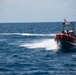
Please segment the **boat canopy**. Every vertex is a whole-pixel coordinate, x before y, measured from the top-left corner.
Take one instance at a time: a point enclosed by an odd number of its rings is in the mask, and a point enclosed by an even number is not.
[[[71,28],[71,29],[68,30],[73,30],[74,32],[74,23],[72,22],[64,22],[63,25],[63,32],[66,26],[67,28],[67,26]]]
[[[66,27],[67,26],[71,25],[72,27],[73,23],[74,22],[65,22],[63,23]]]
[[[63,27],[62,32],[66,32],[65,33],[67,32],[73,35],[75,35],[74,28],[74,23],[72,22],[68,22],[64,21],[63,23]],[[67,29],[67,27],[68,27],[68,28]]]

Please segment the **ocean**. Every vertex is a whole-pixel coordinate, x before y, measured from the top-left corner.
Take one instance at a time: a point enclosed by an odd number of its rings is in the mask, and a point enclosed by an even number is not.
[[[0,23],[0,75],[76,75],[76,52],[56,52],[58,51],[57,46],[54,40],[55,35],[61,31],[62,29],[62,22],[45,22],[43,23]],[[76,23],[74,23],[75,31],[76,33]]]

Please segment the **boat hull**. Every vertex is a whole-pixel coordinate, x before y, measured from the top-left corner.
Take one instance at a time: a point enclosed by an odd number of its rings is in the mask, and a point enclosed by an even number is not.
[[[56,40],[58,47],[59,50],[68,52],[69,51],[73,51],[71,50],[76,49],[76,44],[68,41],[66,40]]]
[[[61,33],[59,35],[58,33],[55,37],[55,41],[57,42],[58,48],[59,50],[64,51],[69,51],[73,49],[76,49],[76,38],[73,36],[67,34]]]

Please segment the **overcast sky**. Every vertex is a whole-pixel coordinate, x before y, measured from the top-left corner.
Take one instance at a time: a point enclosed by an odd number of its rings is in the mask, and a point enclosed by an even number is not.
[[[64,17],[65,18],[69,21],[73,21],[75,20],[76,22],[76,0],[0,0],[0,22],[4,22],[2,23],[7,22],[50,22],[63,21]]]

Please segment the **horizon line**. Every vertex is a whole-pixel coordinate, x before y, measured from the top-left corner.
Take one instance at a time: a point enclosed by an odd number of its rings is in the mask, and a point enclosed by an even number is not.
[[[63,21],[49,21],[51,22],[47,21],[49,22],[0,22],[1,23],[46,23],[57,22],[65,22]],[[76,21],[68,21],[71,22],[76,22]]]

